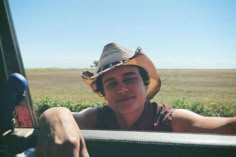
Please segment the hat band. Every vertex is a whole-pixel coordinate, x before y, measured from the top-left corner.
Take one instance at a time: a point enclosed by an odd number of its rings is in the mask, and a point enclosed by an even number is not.
[[[107,65],[106,65],[102,67],[98,70],[97,74],[96,74],[93,76],[89,78],[94,79],[100,76],[106,72],[112,70],[112,69],[121,65],[127,62],[131,59],[133,58],[131,58],[126,60],[120,61],[116,61]]]

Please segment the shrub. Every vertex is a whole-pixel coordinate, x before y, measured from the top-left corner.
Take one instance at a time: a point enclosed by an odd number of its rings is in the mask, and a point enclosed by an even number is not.
[[[39,100],[33,100],[34,107],[36,111],[37,116],[38,115],[41,115],[44,111],[52,107],[66,107],[72,111],[73,112],[78,112],[86,108],[91,107],[97,107],[105,105],[103,104],[92,104],[80,103],[69,101],[64,101],[50,100],[50,99],[46,97],[45,99]]]
[[[190,103],[184,98],[182,99],[175,100],[171,106],[174,108],[183,109],[187,109],[192,111],[201,115],[208,116],[225,117],[231,117],[236,116],[236,114],[229,106],[221,104],[218,104],[212,103],[208,105],[205,105],[199,102],[196,102]]]
[[[208,116],[228,117],[236,116],[236,114],[229,106],[225,105],[218,104],[212,103],[208,105],[205,105],[199,102],[197,102],[189,103],[184,97],[183,99],[179,99],[174,101],[171,105],[174,108],[183,109],[187,109],[192,111],[201,115]],[[97,104],[81,103],[70,101],[64,101],[50,100],[50,99],[46,97],[45,99],[39,100],[33,100],[34,107],[37,115],[41,115],[44,111],[52,107],[56,107],[60,106],[69,108],[71,111],[76,112],[77,112],[89,107],[100,107],[106,104]]]

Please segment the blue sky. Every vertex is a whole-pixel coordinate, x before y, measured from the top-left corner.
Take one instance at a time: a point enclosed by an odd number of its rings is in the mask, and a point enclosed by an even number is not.
[[[152,60],[158,69],[188,68],[200,69],[204,68],[211,69],[236,69],[236,0],[129,0],[102,0],[96,1],[88,0],[84,1],[74,0],[42,0],[38,1],[22,0],[9,0],[11,11],[20,48],[24,62],[26,68],[54,67],[67,68],[89,68],[92,64],[94,60],[98,60],[103,48],[107,43],[116,42],[134,51],[139,45],[143,50]]]

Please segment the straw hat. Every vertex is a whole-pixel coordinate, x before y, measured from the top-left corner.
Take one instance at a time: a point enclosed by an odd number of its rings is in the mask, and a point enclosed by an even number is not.
[[[147,89],[147,97],[150,99],[154,97],[156,93],[160,90],[161,85],[161,81],[158,73],[154,65],[150,59],[142,52],[141,48],[136,48],[138,49],[134,52],[133,52],[115,43],[106,44],[99,60],[97,70],[95,75],[91,72],[87,71],[83,71],[81,75],[82,78],[87,85],[91,87],[93,91],[96,91],[96,79],[100,76],[109,71],[119,66],[124,65],[133,65],[138,66],[143,68],[147,71],[150,81],[150,82]],[[101,96],[104,96],[99,93],[97,93]]]

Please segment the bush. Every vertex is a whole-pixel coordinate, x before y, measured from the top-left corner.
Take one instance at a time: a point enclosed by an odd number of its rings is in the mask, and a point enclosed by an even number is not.
[[[236,114],[234,110],[231,110],[230,106],[212,103],[208,105],[205,105],[199,102],[197,102],[189,103],[184,97],[183,99],[179,99],[174,101],[171,105],[174,108],[183,109],[187,109],[192,111],[201,115],[208,116],[228,117],[236,116]],[[76,112],[77,112],[89,107],[100,107],[106,105],[104,104],[97,104],[81,103],[69,101],[61,101],[51,100],[48,98],[44,98],[46,99],[38,100],[33,100],[33,102],[36,112],[37,115],[41,115],[44,111],[52,107],[56,107],[60,106],[69,108],[71,111]]]
[[[213,116],[216,116],[223,117],[221,116],[226,117],[232,117],[236,116],[235,110],[231,110],[233,109],[227,105],[218,104],[214,103],[212,103],[210,104],[211,108],[211,109],[213,113],[212,117]]]
[[[225,105],[212,103],[208,105],[205,105],[199,102],[196,102],[190,103],[184,98],[179,100],[174,101],[172,105],[170,105],[174,108],[183,109],[187,109],[192,111],[201,115],[208,116],[225,117],[229,117],[236,116],[236,114],[229,106]]]
[[[33,100],[34,107],[36,111],[37,116],[38,115],[41,115],[44,111],[52,107],[66,107],[72,111],[73,112],[78,112],[86,108],[91,107],[97,107],[105,105],[103,104],[92,104],[80,103],[69,101],[64,101],[50,100],[50,99],[46,97],[45,99],[39,100]]]

